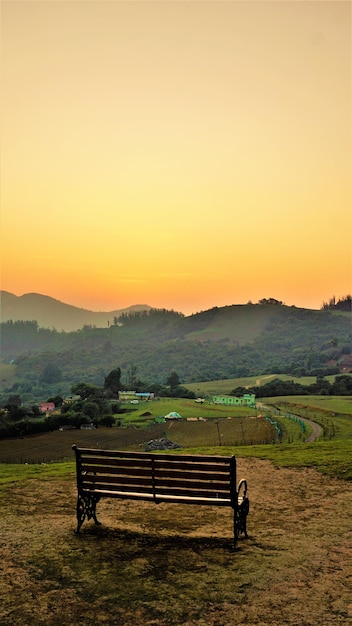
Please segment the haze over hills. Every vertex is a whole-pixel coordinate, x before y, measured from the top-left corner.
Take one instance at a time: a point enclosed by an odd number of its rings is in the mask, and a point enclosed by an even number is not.
[[[82,328],[86,325],[93,326],[100,328],[105,328],[113,323],[114,317],[118,317],[122,314],[137,311],[149,310],[151,307],[145,304],[139,304],[124,308],[107,312],[95,312],[64,303],[56,299],[45,295],[34,293],[29,293],[19,296],[6,291],[0,291],[1,303],[1,322],[5,322],[9,320],[18,321],[29,321],[36,320],[41,328],[54,328],[58,331],[63,331],[68,332],[78,330]]]

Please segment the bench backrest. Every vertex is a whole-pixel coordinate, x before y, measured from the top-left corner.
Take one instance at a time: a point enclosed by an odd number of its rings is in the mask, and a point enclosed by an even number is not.
[[[80,448],[73,446],[76,456],[78,490],[82,493],[86,492],[119,497],[143,497],[157,501],[184,502],[207,504],[211,503],[220,505],[237,507],[236,479],[236,457],[196,455],[164,454],[158,453],[133,452]]]

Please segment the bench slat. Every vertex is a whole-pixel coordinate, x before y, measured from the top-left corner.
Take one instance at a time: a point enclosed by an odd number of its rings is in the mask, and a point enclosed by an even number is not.
[[[101,474],[97,476],[89,475],[82,476],[82,480],[83,484],[94,487],[96,485],[103,483],[108,483],[112,485],[137,485],[147,485],[152,486],[152,481],[151,477],[133,477],[127,476],[115,477]]]
[[[107,485],[114,489],[136,487],[137,488],[147,487],[151,489],[158,490],[171,491],[180,488],[191,491],[205,491],[213,493],[218,493],[220,492],[230,494],[230,486],[223,483],[212,482],[186,481],[178,480],[154,481],[154,485],[150,479],[135,477],[129,479],[122,477],[118,481],[111,477],[101,475],[97,477],[87,476],[82,477],[82,486],[86,489],[97,490],[102,484]]]
[[[230,470],[230,466],[228,464],[224,464],[204,463],[203,461],[190,463],[184,462],[171,463],[167,460],[168,461],[156,461],[154,465],[156,471],[159,471],[163,469],[172,471],[181,470],[187,471],[188,470],[196,472],[212,472],[223,473],[229,475]]]
[[[228,482],[227,483],[215,481],[201,481],[194,477],[194,480],[170,479],[160,479],[157,477],[155,481],[155,489],[163,488],[165,489],[170,488],[170,489],[179,487],[193,489],[203,489],[215,492],[220,491],[225,491],[230,493],[230,486]]]
[[[187,504],[197,504],[232,507],[232,501],[228,498],[205,498],[201,496],[196,496],[192,497],[179,495],[156,494],[155,499],[153,494],[127,491],[97,490],[93,494],[100,496],[123,499],[145,500],[149,501]]]
[[[125,468],[132,467],[136,467],[141,468],[145,467],[150,469],[152,466],[152,459],[139,459],[131,460],[133,459],[112,458],[108,457],[102,458],[96,456],[92,456],[82,455],[81,460],[82,464],[93,466],[108,466]]]
[[[166,487],[179,486],[185,486],[204,488],[212,489],[215,491],[222,490],[229,491],[230,488],[229,481],[205,480],[196,475],[192,476],[191,479],[183,477],[181,474],[175,478],[171,477],[164,477],[156,476],[154,482],[155,486],[162,486]],[[111,484],[131,484],[152,485],[153,481],[151,476],[129,476],[131,475],[112,476],[106,473],[101,473],[97,474],[86,474],[82,476],[82,480],[85,484],[89,484],[93,485],[102,482],[107,482]]]
[[[114,485],[107,483],[102,482],[97,484],[92,487],[92,485],[86,485],[84,482],[82,486],[84,492],[94,494],[100,493],[101,492],[105,494],[112,492],[114,493],[119,492],[139,492],[142,494],[148,493],[153,494],[153,490],[152,485],[142,485],[138,484],[122,485]]]
[[[92,475],[107,474],[114,475],[118,476],[119,474],[129,476],[137,475],[144,476],[152,476],[152,468],[132,468],[110,467],[108,465],[102,466],[92,465],[88,465],[84,463],[81,468],[82,473],[86,472],[88,474]]]
[[[161,460],[163,461],[168,460],[178,462],[189,462],[193,463],[202,460],[209,463],[230,464],[233,457],[220,456],[214,455],[202,455],[154,453],[122,451],[84,448],[79,448],[74,444],[73,448],[81,457],[88,456],[105,457],[140,460],[147,459]]]
[[[230,465],[224,465],[199,462],[201,463],[171,463],[168,461],[158,461],[154,462],[150,459],[139,459],[135,460],[127,459],[118,459],[104,458],[81,456],[82,470],[87,471],[91,468],[98,468],[105,467],[120,468],[126,473],[129,469],[138,468],[138,472],[146,469],[150,472],[154,467],[154,471],[159,471],[163,470],[172,472],[181,470],[194,472],[221,473],[228,477],[230,472]]]
[[[229,484],[230,474],[228,471],[226,474],[222,473],[194,471],[190,470],[179,470],[175,468],[168,470],[159,470],[157,467],[155,470],[155,478],[159,480],[170,478],[176,478],[184,479],[208,481],[208,482],[213,480]]]

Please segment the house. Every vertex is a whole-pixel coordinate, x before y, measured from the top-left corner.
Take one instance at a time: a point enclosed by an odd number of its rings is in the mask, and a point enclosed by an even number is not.
[[[41,413],[45,413],[48,414],[55,410],[55,404],[52,402],[41,402],[39,405],[39,409]]]
[[[118,396],[119,401],[122,402],[140,401],[145,401],[149,400],[154,399],[154,393],[147,392],[125,391],[119,391]]]
[[[77,401],[81,400],[81,396],[76,394],[77,395],[72,395],[64,398],[63,403],[64,404],[71,404]]]
[[[242,397],[232,396],[213,396],[211,401],[215,404],[220,404],[230,406],[248,406],[255,407],[255,394],[250,394],[246,393]]]
[[[129,402],[136,399],[136,392],[134,391],[119,391],[118,394],[118,398],[120,402]]]
[[[154,393],[150,392],[136,392],[136,394],[135,394],[137,399],[146,401],[149,400],[154,399]]]

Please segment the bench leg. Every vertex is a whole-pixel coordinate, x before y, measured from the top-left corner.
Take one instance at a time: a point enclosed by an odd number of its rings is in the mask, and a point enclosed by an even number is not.
[[[249,501],[247,497],[244,497],[236,510],[234,510],[234,547],[240,534],[244,534],[245,538],[248,538],[247,530],[246,525],[247,516],[249,511]]]
[[[91,494],[79,494],[77,501],[77,528],[75,532],[79,533],[81,527],[86,518],[88,520],[93,519],[96,524],[100,525],[100,523],[97,519],[96,514],[96,505],[100,498]]]

